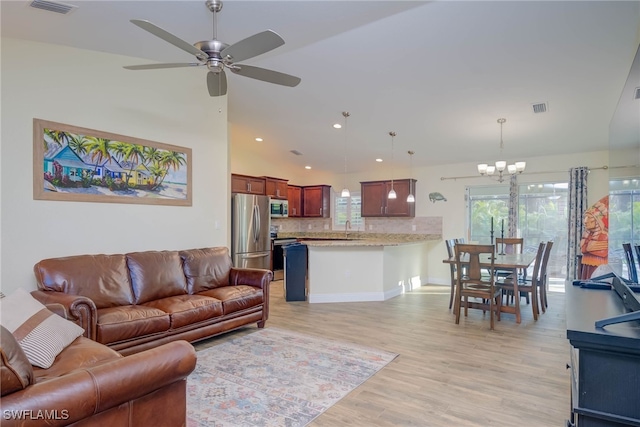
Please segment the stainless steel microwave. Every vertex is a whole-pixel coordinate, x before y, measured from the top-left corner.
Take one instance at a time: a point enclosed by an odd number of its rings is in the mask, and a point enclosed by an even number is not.
[[[281,200],[271,199],[270,204],[270,217],[275,218],[288,217],[288,200]]]

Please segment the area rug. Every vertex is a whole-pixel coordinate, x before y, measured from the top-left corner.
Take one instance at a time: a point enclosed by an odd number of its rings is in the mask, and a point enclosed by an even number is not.
[[[304,426],[369,378],[395,358],[397,354],[343,342],[334,341],[276,328],[266,328],[197,352],[197,367],[187,380],[187,427],[225,427],[258,426],[289,427]]]

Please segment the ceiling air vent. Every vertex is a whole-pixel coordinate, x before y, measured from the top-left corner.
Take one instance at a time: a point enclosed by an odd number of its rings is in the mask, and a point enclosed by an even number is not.
[[[75,10],[78,6],[73,5],[60,2],[45,0],[34,0],[30,2],[30,7],[62,14],[67,14]]]
[[[547,104],[545,103],[535,103],[537,104],[532,104],[533,111],[535,114],[547,112]]]
[[[634,97],[634,99],[640,99],[640,87],[636,87],[638,88],[635,88]]]
[[[297,150],[290,150],[291,153],[298,156],[302,155],[302,153]]]

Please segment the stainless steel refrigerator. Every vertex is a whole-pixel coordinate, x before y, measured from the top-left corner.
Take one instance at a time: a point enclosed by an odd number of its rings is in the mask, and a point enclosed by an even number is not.
[[[232,228],[231,243],[232,258],[234,266],[240,268],[255,268],[270,269],[271,242],[270,237],[270,197],[256,195],[233,193],[232,198],[231,224]]]

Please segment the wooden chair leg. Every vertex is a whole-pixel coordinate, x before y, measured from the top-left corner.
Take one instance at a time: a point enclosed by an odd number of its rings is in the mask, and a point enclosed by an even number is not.
[[[466,295],[464,298],[464,316],[467,317],[468,315],[468,298]]]
[[[538,306],[537,289],[534,288],[531,293],[531,303],[534,320],[538,321],[538,317],[539,311]]]
[[[455,284],[453,281],[451,284],[450,300],[449,305],[449,309],[451,310],[454,298],[455,290]]]

